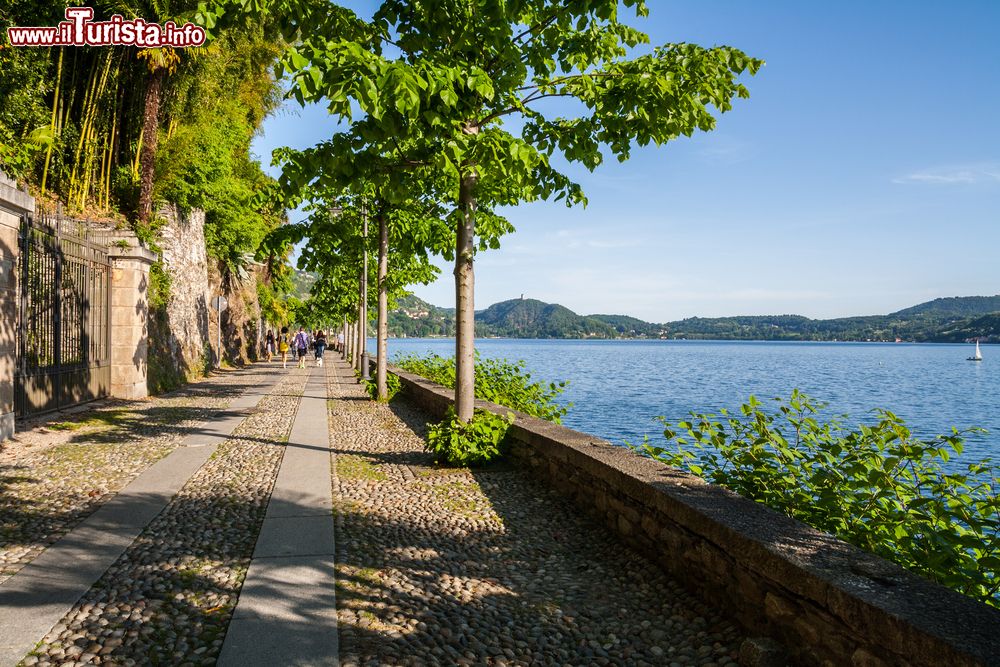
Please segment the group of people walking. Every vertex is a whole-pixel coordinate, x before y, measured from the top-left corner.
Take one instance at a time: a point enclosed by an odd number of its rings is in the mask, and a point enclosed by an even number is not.
[[[290,352],[295,355],[299,368],[304,368],[308,351],[313,349],[316,365],[321,367],[323,363],[323,355],[328,345],[327,337],[323,331],[307,332],[304,327],[300,326],[298,332],[292,337],[288,327],[282,327],[279,334],[275,335],[273,330],[268,329],[265,340],[265,351],[267,362],[272,361],[276,355],[280,355],[283,368],[287,368],[287,364]],[[334,341],[334,349],[339,352],[343,350],[344,337],[341,332]]]

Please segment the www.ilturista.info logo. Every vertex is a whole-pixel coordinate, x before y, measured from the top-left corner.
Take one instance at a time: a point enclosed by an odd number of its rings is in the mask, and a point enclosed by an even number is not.
[[[126,20],[120,15],[113,15],[109,21],[93,22],[94,10],[89,7],[68,7],[65,11],[66,20],[61,22],[55,27],[10,27],[6,29],[10,46],[92,46],[121,45],[145,48],[170,47],[196,47],[204,44],[206,38],[205,29],[189,22],[179,27],[171,20],[162,25],[148,22],[140,18]]]

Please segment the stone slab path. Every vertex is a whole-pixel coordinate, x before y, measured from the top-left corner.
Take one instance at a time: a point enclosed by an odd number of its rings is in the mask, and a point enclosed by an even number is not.
[[[181,446],[151,466],[131,482],[120,492],[13,576],[0,584],[0,667],[16,665],[73,606],[124,552],[151,520],[159,514],[186,482],[209,458],[220,443],[225,441],[280,376],[275,375],[263,384],[252,387],[233,400],[227,409],[218,413],[217,419],[207,423],[185,438]]]
[[[332,512],[330,443],[327,416],[327,389],[324,369],[314,369],[308,381],[293,425],[241,593],[217,664],[228,667],[287,665],[338,665],[337,617],[334,581],[335,565],[334,522]]]

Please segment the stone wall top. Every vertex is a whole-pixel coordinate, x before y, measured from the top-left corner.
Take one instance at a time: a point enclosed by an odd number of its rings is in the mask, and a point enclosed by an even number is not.
[[[157,259],[159,255],[145,247],[140,246],[123,248],[111,244],[108,248],[108,257],[112,260],[132,260],[145,265],[152,265]]]
[[[16,182],[0,170],[0,206],[4,207],[17,213],[30,213],[34,211],[35,205],[35,200],[25,191],[18,188]]]
[[[1000,611],[916,575],[896,565],[723,488],[599,438],[516,412],[510,435],[545,461],[550,474],[581,479],[615,490],[643,515],[665,517],[669,525],[661,530],[681,530],[687,539],[695,535],[700,549],[713,550],[726,559],[727,574],[700,572],[695,576],[721,579],[701,589],[720,593],[728,604],[740,604],[739,594],[732,595],[734,570],[769,583],[768,593],[775,601],[784,595],[806,605],[857,639],[854,651],[866,651],[866,646],[875,646],[914,665],[1000,665]],[[433,415],[442,415],[454,398],[451,390],[396,368],[390,368],[401,380],[410,398]],[[733,610],[740,620],[766,617],[764,608]],[[476,406],[502,414],[512,410],[479,400]],[[786,645],[790,637],[804,634],[776,632]],[[754,629],[772,628],[778,615],[771,615],[766,624]],[[576,501],[591,502],[588,493],[575,494]],[[786,622],[802,624],[804,619],[791,615]],[[663,557],[679,559],[679,553]]]

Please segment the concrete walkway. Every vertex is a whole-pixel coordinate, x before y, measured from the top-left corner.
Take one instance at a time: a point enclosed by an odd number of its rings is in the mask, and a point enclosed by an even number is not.
[[[334,586],[335,554],[326,376],[325,369],[313,369],[304,391],[248,571],[218,662],[221,666],[339,665],[336,603]]]
[[[253,387],[234,400],[226,410],[220,412],[219,418],[185,439],[180,447],[150,467],[74,529],[0,586],[0,667],[15,666],[74,605],[121,555],[154,517],[158,515],[187,481],[208,459],[220,443],[224,442],[257,404],[280,375],[276,374],[263,385]]]

